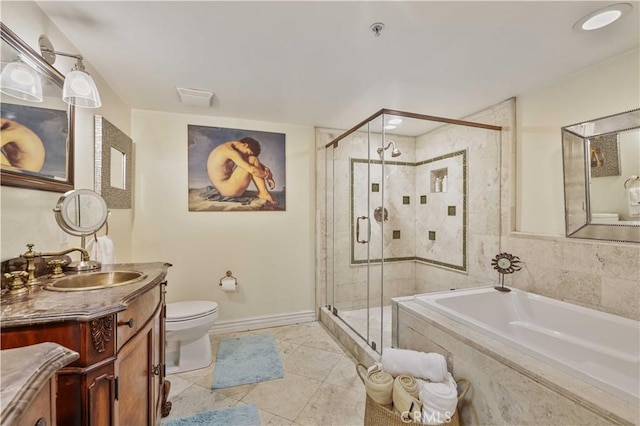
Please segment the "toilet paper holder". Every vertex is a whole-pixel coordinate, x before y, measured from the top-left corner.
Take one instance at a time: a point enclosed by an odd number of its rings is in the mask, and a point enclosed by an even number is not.
[[[229,278],[233,279],[235,283],[235,286],[238,286],[238,282],[237,278],[233,276],[231,271],[226,271],[226,272],[225,276],[221,277],[220,280],[219,286],[223,286],[223,280],[225,280]]]

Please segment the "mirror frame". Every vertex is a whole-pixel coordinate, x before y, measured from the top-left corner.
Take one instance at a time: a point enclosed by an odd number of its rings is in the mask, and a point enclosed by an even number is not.
[[[621,132],[640,129],[640,108],[563,127],[562,128],[563,173],[564,181],[565,211],[566,237],[571,238],[579,238],[623,242],[640,243],[640,225],[608,224],[592,223],[590,200],[590,181],[591,177],[590,154],[590,140],[597,136],[617,134]]]
[[[132,205],[134,164],[132,139],[101,115],[95,115],[94,120],[95,139],[94,160],[94,190],[105,199],[108,207],[112,209],[130,209]],[[124,154],[124,185],[124,189],[111,186],[111,148],[114,148]]]
[[[68,119],[67,128],[67,180],[50,178],[43,175],[23,173],[2,169],[0,174],[2,185],[56,192],[65,192],[74,188],[74,139],[75,107],[68,105],[66,110]],[[60,94],[66,77],[49,64],[33,49],[8,28],[4,23],[0,22],[0,32],[1,40],[11,47],[29,63],[43,78],[51,81],[60,87]]]

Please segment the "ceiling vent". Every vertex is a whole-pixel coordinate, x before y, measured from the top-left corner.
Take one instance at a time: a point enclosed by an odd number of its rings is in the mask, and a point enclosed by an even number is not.
[[[176,87],[179,96],[180,102],[186,105],[191,106],[206,107],[210,107],[212,103],[213,92],[206,91],[202,90]]]

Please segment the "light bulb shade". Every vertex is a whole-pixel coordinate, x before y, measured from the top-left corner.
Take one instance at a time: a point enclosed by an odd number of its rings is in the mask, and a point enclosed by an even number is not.
[[[74,70],[66,74],[63,89],[63,99],[66,103],[80,107],[89,108],[97,108],[101,106],[101,99],[96,84],[89,74],[80,70]]]
[[[23,100],[35,102],[43,102],[42,83],[40,77],[35,69],[24,63],[19,61],[15,61],[7,64],[2,71],[0,75],[0,92],[14,97]]]

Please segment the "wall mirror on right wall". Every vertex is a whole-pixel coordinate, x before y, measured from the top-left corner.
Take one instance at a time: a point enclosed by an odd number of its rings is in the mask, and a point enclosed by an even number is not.
[[[630,111],[563,127],[562,132],[566,237],[640,243],[640,108]]]

